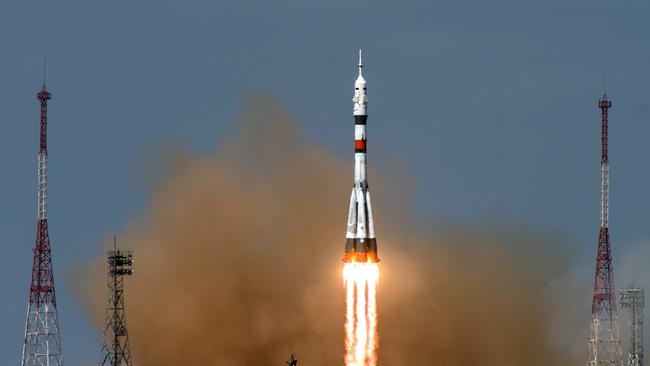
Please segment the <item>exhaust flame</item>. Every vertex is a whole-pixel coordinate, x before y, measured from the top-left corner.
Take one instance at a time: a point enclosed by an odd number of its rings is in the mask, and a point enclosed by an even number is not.
[[[344,264],[343,277],[346,290],[345,342],[345,366],[375,366],[377,362],[378,335],[377,330],[377,308],[376,297],[379,274],[378,264],[369,262],[365,263],[353,262]]]

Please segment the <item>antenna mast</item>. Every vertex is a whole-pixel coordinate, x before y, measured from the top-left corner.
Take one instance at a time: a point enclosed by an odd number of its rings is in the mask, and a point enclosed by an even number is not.
[[[621,366],[621,351],[618,326],[618,318],[615,294],[611,247],[608,227],[609,215],[609,170],[608,147],[608,111],[612,104],[605,94],[602,99],[598,101],[598,106],[601,110],[601,154],[600,177],[600,227],[596,261],[595,278],[592,302],[592,316],[588,346],[589,350],[587,362],[587,366]]]
[[[38,215],[35,245],[33,251],[33,263],[22,357],[21,366],[62,366],[62,356],[60,332],[55,292],[51,250],[48,230],[47,211],[47,120],[48,102],[52,97],[44,82],[42,89],[36,94],[40,104],[40,137],[38,159]]]

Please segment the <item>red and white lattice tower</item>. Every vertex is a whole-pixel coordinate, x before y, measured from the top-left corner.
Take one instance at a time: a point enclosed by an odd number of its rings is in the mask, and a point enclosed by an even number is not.
[[[60,335],[60,330],[55,292],[51,251],[48,231],[47,210],[47,112],[48,102],[52,97],[44,84],[36,96],[40,103],[40,141],[38,157],[38,216],[35,245],[33,251],[33,263],[23,349],[22,356],[22,366],[62,366],[62,355]]]
[[[612,261],[612,254],[608,228],[609,208],[609,172],[608,149],[608,111],[612,104],[605,94],[602,99],[598,101],[598,106],[601,110],[601,156],[600,179],[601,183],[600,202],[600,229],[598,243],[592,306],[592,314],[588,352],[587,366],[620,366],[622,357],[618,326],[618,319]]]

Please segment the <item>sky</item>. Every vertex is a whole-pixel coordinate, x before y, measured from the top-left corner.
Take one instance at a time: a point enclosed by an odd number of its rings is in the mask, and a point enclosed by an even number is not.
[[[49,118],[49,220],[66,363],[75,364],[96,358],[100,336],[93,330],[74,297],[71,278],[80,262],[98,255],[103,240],[120,231],[146,208],[150,177],[143,166],[152,148],[166,141],[180,141],[196,152],[210,152],[233,128],[247,95],[258,90],[271,91],[286,104],[313,143],[324,146],[351,160],[352,96],[358,48],[364,48],[369,95],[369,145],[371,166],[381,172],[387,166],[402,166],[413,178],[415,212],[422,217],[434,217],[442,226],[460,222],[483,222],[497,216],[562,232],[584,256],[583,269],[590,275],[598,228],[600,122],[597,101],[602,94],[606,69],[607,91],[614,104],[610,114],[611,228],[615,255],[649,243],[650,171],[650,3],[645,0],[612,1],[594,0],[527,2],[510,0],[310,1],[298,0],[186,1],[154,0],[130,1],[36,0],[0,3],[0,169],[0,230],[5,263],[0,268],[0,287],[4,295],[0,308],[0,365],[20,362],[36,215],[36,156],[38,149],[38,105],[35,95],[42,83],[43,53],[47,50],[47,83],[52,95]],[[341,207],[342,231],[347,209]]]

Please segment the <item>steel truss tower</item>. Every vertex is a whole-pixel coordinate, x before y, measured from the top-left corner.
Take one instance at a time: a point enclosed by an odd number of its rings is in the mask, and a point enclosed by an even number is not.
[[[132,360],[129,345],[125,313],[124,294],[124,276],[131,276],[133,272],[133,256],[131,251],[125,251],[117,249],[116,239],[114,242],[114,250],[109,251],[107,256],[109,268],[108,273],[108,280],[109,298],[106,310],[106,317],[101,352],[102,358],[98,365],[105,366],[132,366]]]
[[[600,228],[596,261],[595,278],[592,305],[592,315],[588,348],[587,366],[621,366],[621,350],[618,326],[618,318],[615,294],[611,247],[608,228],[609,210],[609,172],[608,149],[608,111],[612,104],[605,94],[602,99],[598,101],[598,106],[601,110],[601,154],[600,177]]]
[[[21,362],[23,366],[62,366],[62,354],[60,334],[60,329],[55,292],[51,250],[48,231],[47,206],[47,116],[48,102],[52,97],[44,82],[42,89],[36,94],[40,104],[40,141],[38,157],[38,216],[35,245],[33,251],[33,263],[23,349]]]
[[[643,354],[644,332],[643,322],[644,314],[644,290],[640,287],[631,286],[620,291],[620,302],[621,308],[628,309],[630,314],[629,321],[629,348],[627,366],[643,366]]]

